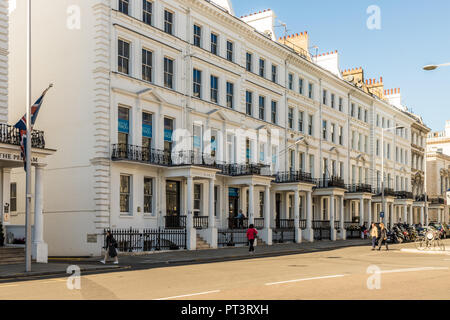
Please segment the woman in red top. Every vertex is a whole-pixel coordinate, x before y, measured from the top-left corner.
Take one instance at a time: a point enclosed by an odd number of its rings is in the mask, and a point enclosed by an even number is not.
[[[253,224],[251,224],[248,229],[246,234],[248,239],[249,243],[250,246],[249,251],[251,254],[255,251],[254,247],[254,243],[256,236],[258,233],[259,232],[255,229]]]

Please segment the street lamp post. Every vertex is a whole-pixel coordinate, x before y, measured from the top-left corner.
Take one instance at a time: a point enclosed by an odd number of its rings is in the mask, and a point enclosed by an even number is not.
[[[423,70],[427,71],[431,71],[435,70],[440,67],[449,66],[450,66],[450,63],[443,63],[445,64],[431,65],[427,65],[423,67]]]
[[[424,176],[425,181],[424,186],[425,208],[425,217],[424,221],[425,225],[428,225],[428,205],[427,186],[427,180],[426,182],[427,176],[427,166],[426,162],[427,162],[426,156],[425,154],[424,165]],[[431,71],[435,70],[440,67],[443,67],[450,66],[450,61],[449,63],[445,63],[436,65],[427,65],[423,67],[423,70],[427,71]]]
[[[395,126],[397,127],[386,128],[382,128],[382,134],[381,147],[382,151],[381,155],[382,161],[382,171],[381,176],[382,186],[382,209],[384,214],[383,221],[386,225],[385,217],[386,219],[386,212],[385,193],[384,173],[384,132],[389,130],[396,129],[396,130],[400,129],[404,129],[404,127],[402,126]]]
[[[31,238],[31,219],[30,215],[31,203],[31,151],[31,114],[30,110],[31,104],[31,0],[28,0],[27,17],[27,72],[26,105],[26,124],[27,128],[26,139],[26,160],[26,214],[25,218],[26,222],[25,232],[26,236],[26,254],[25,256],[26,272],[31,272],[32,239]]]

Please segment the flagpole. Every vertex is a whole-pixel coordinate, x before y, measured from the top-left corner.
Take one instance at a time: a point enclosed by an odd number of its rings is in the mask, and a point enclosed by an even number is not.
[[[31,118],[30,114],[31,100],[31,0],[28,0],[27,19],[27,73],[26,112],[26,124],[27,128],[26,149],[26,222],[26,248],[25,252],[26,258],[26,272],[31,272],[32,239],[31,232],[31,216],[30,212],[31,204],[31,133]]]

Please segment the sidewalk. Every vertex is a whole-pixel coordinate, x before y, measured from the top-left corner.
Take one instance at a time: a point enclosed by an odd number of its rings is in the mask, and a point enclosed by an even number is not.
[[[249,255],[248,247],[231,247],[193,251],[181,250],[183,251],[170,251],[146,253],[129,254],[127,253],[119,255],[120,265],[129,265],[135,267],[155,267],[170,264],[195,263],[203,263],[242,259],[250,259],[264,257],[272,257],[276,256],[298,254],[312,252],[323,251],[355,246],[370,246],[369,240],[356,239],[358,240],[335,241],[335,242],[325,240],[312,243],[308,243],[296,244],[292,243],[282,244],[275,244],[271,246],[263,245],[256,246],[254,255]],[[72,261],[75,263],[92,263],[99,264],[100,257],[95,258],[81,258],[76,260],[69,258],[59,258],[49,259],[49,261]]]
[[[14,280],[27,279],[34,277],[50,275],[70,275],[74,272],[67,273],[67,268],[73,263],[55,263],[41,264],[33,263],[31,269],[32,271],[28,273],[25,272],[25,263],[20,264],[0,265],[0,280]],[[111,271],[119,269],[125,266],[109,265],[101,265],[97,266],[90,264],[79,264],[77,265],[80,269],[80,272],[99,271]]]
[[[27,279],[40,276],[59,275],[68,275],[67,270],[68,266],[73,265],[80,267],[81,273],[86,272],[109,272],[127,269],[141,269],[159,267],[177,264],[203,263],[270,257],[331,250],[348,247],[357,246],[370,246],[369,240],[364,240],[359,239],[355,240],[337,241],[334,242],[326,240],[309,243],[296,244],[292,243],[284,244],[275,244],[271,246],[263,245],[256,246],[256,253],[249,256],[248,247],[230,247],[224,248],[193,251],[182,250],[180,251],[171,251],[131,254],[127,253],[119,255],[120,265],[109,264],[105,265],[100,264],[100,257],[84,258],[57,257],[53,258],[49,258],[49,264],[39,264],[33,263],[32,268],[32,272],[26,274],[24,264],[0,265],[0,281]]]

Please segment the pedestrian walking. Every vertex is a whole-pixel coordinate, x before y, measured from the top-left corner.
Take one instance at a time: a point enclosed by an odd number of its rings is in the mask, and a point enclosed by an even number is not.
[[[371,229],[370,230],[370,234],[372,241],[372,251],[374,251],[376,247],[377,243],[378,235],[378,228],[375,223],[372,223]]]
[[[253,254],[255,250],[254,248],[254,244],[258,231],[255,229],[253,224],[251,224],[248,229],[246,234],[249,244],[249,253],[252,254]]]
[[[114,264],[118,264],[118,257],[116,247],[117,249],[117,242],[112,235],[110,231],[106,231],[106,246],[104,247],[105,251],[105,255],[103,260],[99,261],[103,264],[105,264],[108,258],[108,256],[112,258],[114,258]]]
[[[384,224],[385,223],[380,223],[380,231],[378,243],[378,250],[379,252],[384,241],[386,247],[386,251],[390,250],[389,249],[388,247],[387,236],[387,230]]]
[[[238,217],[237,215],[238,229],[243,228],[243,223],[245,216],[242,211],[243,210],[239,210]]]
[[[367,238],[366,237],[366,233],[367,229],[365,222],[361,227],[360,229],[361,233],[362,240],[363,239]]]

